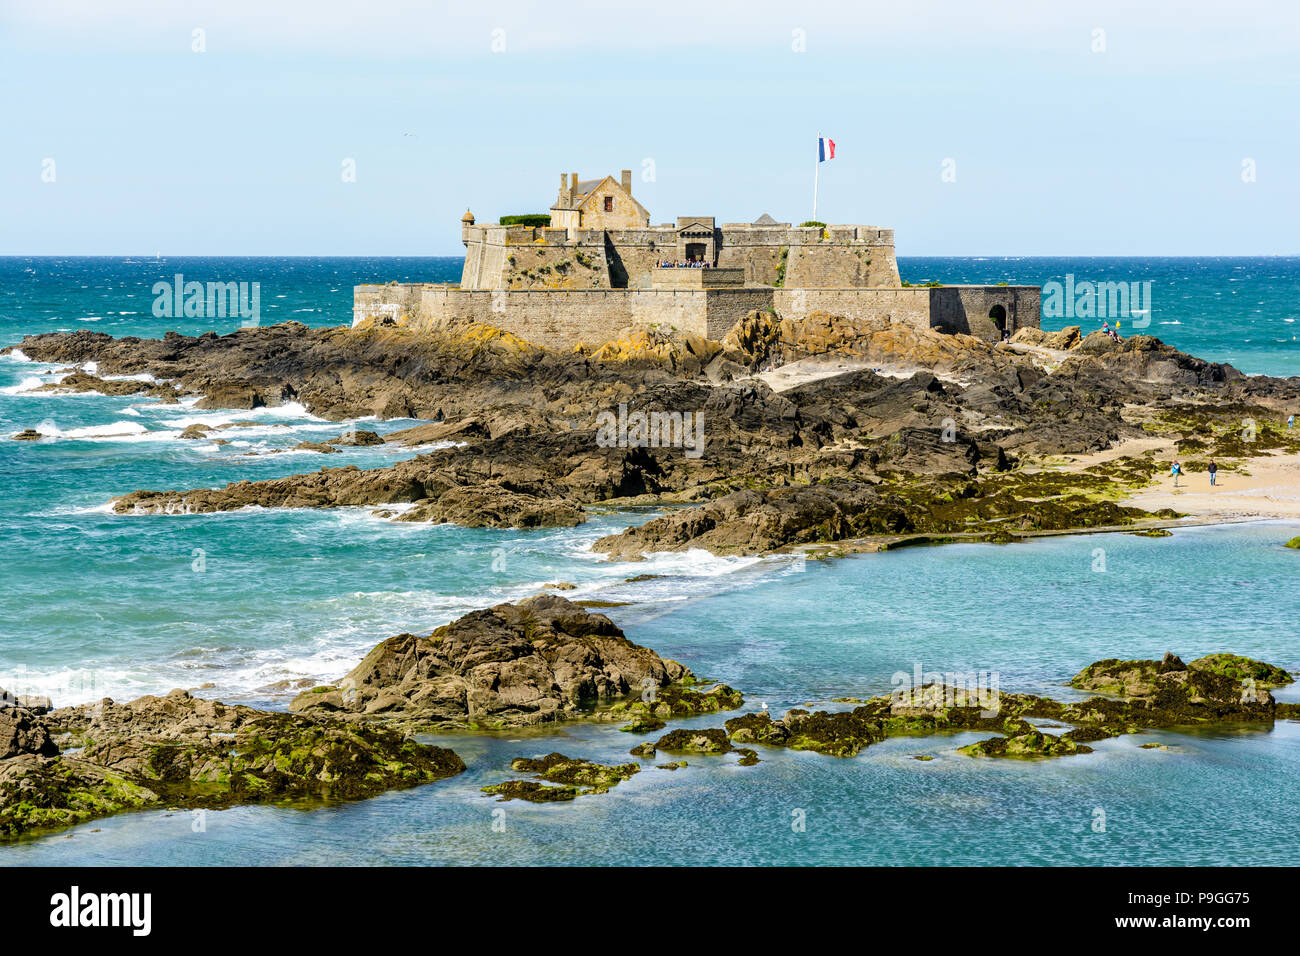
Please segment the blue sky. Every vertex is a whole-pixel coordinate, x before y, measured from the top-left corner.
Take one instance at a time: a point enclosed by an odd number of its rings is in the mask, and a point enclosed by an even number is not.
[[[481,220],[548,208],[563,170],[591,177],[632,167],[635,191],[657,224],[687,214],[748,222],[763,212],[795,223],[810,216],[817,133],[835,138],[838,158],[822,166],[819,219],[894,227],[899,255],[1164,255],[1300,254],[1300,4],[987,2],[630,4],[486,2],[466,6],[403,0],[225,0],[215,3],[168,0],[0,0],[0,83],[7,123],[0,159],[0,254],[459,255],[459,218],[468,205]],[[344,161],[355,161],[356,182],[343,182]]]

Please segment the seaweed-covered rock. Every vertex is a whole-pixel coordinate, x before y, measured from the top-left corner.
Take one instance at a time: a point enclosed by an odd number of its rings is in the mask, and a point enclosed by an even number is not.
[[[705,729],[677,729],[661,737],[654,745],[656,750],[671,753],[702,754],[723,754],[734,750],[725,730],[715,728]]]
[[[407,633],[380,643],[335,687],[317,688],[298,695],[290,705],[291,711],[393,721],[412,726],[452,725],[472,728],[518,726],[579,717],[594,705],[619,701],[631,694],[652,690],[664,700],[677,700],[670,684],[692,676],[685,667],[629,640],[607,616],[589,611],[559,596],[548,594],[472,612],[422,638]],[[616,711],[615,717],[655,716],[636,707]]]
[[[613,704],[603,715],[609,719],[634,718],[634,722],[644,721],[648,723],[670,719],[680,719],[739,708],[745,702],[742,694],[725,684],[718,684],[707,690],[699,689],[703,686],[688,678],[683,682],[652,690],[639,699],[631,699]],[[660,728],[647,726],[647,731]]]
[[[509,780],[498,784],[482,787],[481,792],[498,797],[500,801],[519,799],[537,803],[573,801],[582,791],[578,787],[546,784],[533,780]]]
[[[959,748],[958,752],[974,757],[988,756],[1030,758],[1082,754],[1092,752],[1091,748],[1076,742],[1068,736],[1059,737],[1037,731],[1031,731],[1018,735],[992,738]]]
[[[219,808],[240,804],[305,799],[359,799],[452,776],[466,767],[451,750],[422,744],[391,729],[264,711],[194,698],[183,690],[160,697],[147,696],[122,705],[106,699],[96,704],[60,709],[33,719],[37,727],[28,729],[26,752],[0,761],[0,834],[72,825],[98,816],[155,806]]]
[[[484,793],[498,796],[500,800],[522,799],[534,802],[551,802],[572,800],[581,795],[601,794],[639,772],[641,768],[638,764],[604,765],[554,752],[541,758],[517,758],[511,762],[511,769],[516,772],[532,773],[540,779],[530,781],[512,780],[481,788]]]
[[[886,737],[879,711],[865,705],[850,711],[829,713],[825,711],[808,712],[802,709],[789,710],[781,719],[789,735],[784,745],[796,750],[810,750],[834,756],[846,757],[854,756],[864,748]]]
[[[1187,665],[1192,668],[1212,672],[1238,681],[1253,680],[1259,685],[1267,687],[1284,686],[1294,682],[1294,678],[1282,668],[1246,657],[1230,653],[1218,653],[1198,658]]]
[[[649,733],[663,729],[666,725],[665,721],[655,718],[640,718],[618,729],[623,732],[638,734]]]
[[[628,779],[640,771],[639,764],[604,765],[576,758],[570,758],[556,751],[542,758],[517,758],[511,762],[511,769],[517,772],[533,773],[551,782],[591,788],[608,788]]]
[[[784,724],[778,721],[774,721],[767,712],[744,715],[740,717],[730,719],[725,722],[725,728],[733,743],[758,743],[773,746],[783,746],[789,738],[790,734]]]
[[[1155,693],[1155,679],[1161,668],[1161,662],[1150,660],[1124,660],[1111,658],[1098,661],[1087,666],[1070,680],[1069,685],[1081,690],[1127,697],[1145,697]]]

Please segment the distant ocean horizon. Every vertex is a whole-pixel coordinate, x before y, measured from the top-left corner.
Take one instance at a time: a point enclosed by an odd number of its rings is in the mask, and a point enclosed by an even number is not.
[[[458,282],[463,257],[257,257],[0,256],[0,338],[8,345],[27,333],[89,328],[115,335],[159,336],[172,329],[190,334],[234,331],[240,321],[157,317],[152,314],[153,285],[182,273],[188,281],[259,282],[261,325],[293,320],[312,326],[348,324],[351,320],[352,285],[376,282]],[[1146,333],[1204,359],[1230,363],[1246,374],[1300,376],[1300,256],[1190,257],[971,257],[899,257],[900,276],[910,283],[1030,284],[1073,281],[1151,283],[1151,312],[1145,328],[1121,318],[1121,334]],[[1100,327],[1103,320],[1048,317],[1042,323],[1048,331],[1078,323],[1087,332]]]

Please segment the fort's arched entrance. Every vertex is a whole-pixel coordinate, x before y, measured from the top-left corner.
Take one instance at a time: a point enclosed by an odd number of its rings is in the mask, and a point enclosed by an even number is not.
[[[988,316],[997,329],[1000,338],[1007,332],[1007,315],[1005,307],[999,304],[992,307],[989,312]]]

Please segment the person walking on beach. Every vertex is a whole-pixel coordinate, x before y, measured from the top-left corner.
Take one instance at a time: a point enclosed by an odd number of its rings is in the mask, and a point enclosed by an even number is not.
[[[1211,459],[1208,464],[1207,470],[1208,470],[1210,482],[1210,486],[1212,487],[1216,486],[1217,464]]]
[[[1289,416],[1287,423],[1287,427],[1290,429],[1294,427],[1295,416],[1293,414]]]
[[[1178,480],[1182,472],[1180,461],[1174,461],[1171,467],[1171,474],[1174,480],[1174,487],[1178,489]]]

